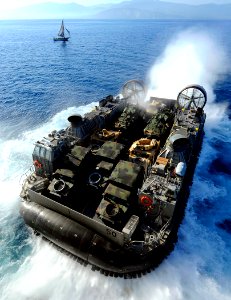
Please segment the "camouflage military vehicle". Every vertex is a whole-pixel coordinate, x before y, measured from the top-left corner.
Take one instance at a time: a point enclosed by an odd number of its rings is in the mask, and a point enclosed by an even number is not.
[[[172,99],[151,98],[145,102],[146,90],[142,82],[133,80],[126,83],[117,97],[109,96],[101,100],[95,110],[83,116],[75,115],[69,117],[70,126],[60,131],[53,131],[46,137],[36,142],[32,155],[33,163],[30,174],[25,177],[20,195],[22,199],[20,211],[25,223],[37,233],[49,240],[59,247],[78,257],[80,262],[90,263],[93,270],[100,270],[104,275],[131,277],[136,277],[149,271],[159,264],[172,248],[177,236],[177,230],[182,218],[187,198],[188,190],[202,142],[205,114],[203,110],[207,99],[206,92],[201,86],[195,85],[188,86],[180,92],[176,100]]]
[[[169,108],[165,107],[153,115],[147,125],[144,129],[144,134],[147,136],[154,137],[161,141],[166,139],[166,136],[169,132],[173,124],[174,118],[174,111]]]

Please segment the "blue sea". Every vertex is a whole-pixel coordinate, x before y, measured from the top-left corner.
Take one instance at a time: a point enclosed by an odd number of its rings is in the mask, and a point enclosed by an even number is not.
[[[28,21],[0,21],[1,52],[0,87],[0,299],[35,300],[97,299],[152,300],[231,300],[231,115],[231,21],[151,21],[147,20],[133,21],[65,20],[65,25],[72,34],[68,43],[52,42],[60,27],[60,20],[32,20]],[[157,269],[142,278],[125,280],[120,278],[105,277],[99,273],[81,265],[70,257],[58,251],[27,228],[19,214],[19,195],[23,176],[32,164],[33,144],[54,129],[60,129],[68,126],[67,117],[72,114],[88,112],[101,98],[110,94],[117,94],[126,81],[134,78],[144,80],[150,94],[162,97],[176,98],[180,90],[190,84],[201,84],[208,92],[208,101],[206,107],[207,118],[202,149],[196,169],[184,218],[179,230],[178,239],[173,252],[167,257]]]

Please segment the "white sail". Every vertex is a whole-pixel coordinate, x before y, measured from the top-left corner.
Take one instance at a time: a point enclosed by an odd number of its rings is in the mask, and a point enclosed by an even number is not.
[[[63,19],[61,25],[58,35],[59,36],[64,37],[64,26]]]

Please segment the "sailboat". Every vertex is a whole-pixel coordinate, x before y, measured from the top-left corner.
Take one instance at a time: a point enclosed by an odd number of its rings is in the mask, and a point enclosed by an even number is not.
[[[68,41],[68,40],[70,37],[70,31],[65,28],[64,25],[63,19],[61,25],[61,26],[57,37],[53,38],[54,41]],[[67,31],[68,35],[69,36],[65,36],[65,30]]]

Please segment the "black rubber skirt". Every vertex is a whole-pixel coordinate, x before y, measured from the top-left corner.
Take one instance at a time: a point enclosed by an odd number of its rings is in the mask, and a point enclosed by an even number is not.
[[[162,259],[166,256],[166,252],[164,248],[159,248],[148,255],[144,256],[125,249],[97,234],[93,231],[74,221],[58,213],[33,202],[26,201],[22,201],[20,209],[20,213],[24,219],[26,224],[47,239],[55,244],[55,245],[77,257],[84,262],[91,264],[93,270],[98,270],[106,275],[117,276],[128,278],[136,277],[149,272],[159,264]]]

